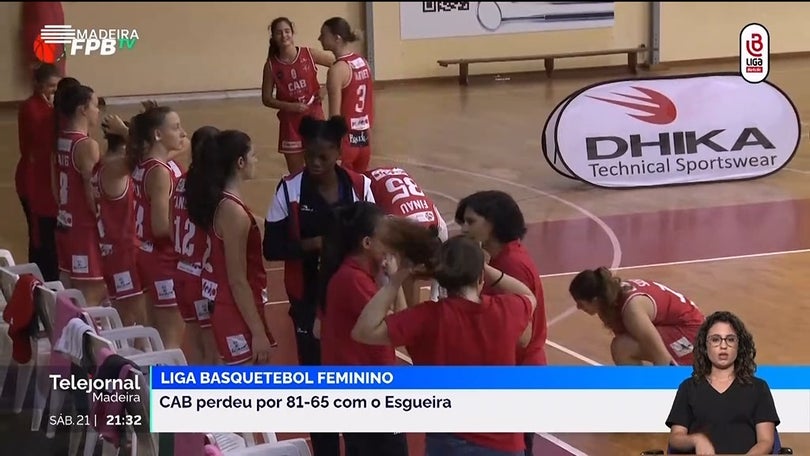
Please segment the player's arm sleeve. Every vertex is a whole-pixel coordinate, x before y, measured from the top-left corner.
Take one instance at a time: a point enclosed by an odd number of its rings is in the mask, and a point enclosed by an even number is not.
[[[283,187],[284,183],[283,181],[276,187],[276,192],[267,214],[265,221],[265,226],[263,242],[263,252],[264,258],[268,261],[281,261],[301,258],[303,253],[300,241],[292,239],[290,235],[290,220],[287,200]]]

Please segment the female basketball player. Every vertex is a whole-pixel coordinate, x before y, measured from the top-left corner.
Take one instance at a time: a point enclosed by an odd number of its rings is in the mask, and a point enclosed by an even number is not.
[[[98,98],[90,87],[77,85],[67,88],[60,96],[59,109],[66,122],[63,126],[58,141],[56,171],[58,175],[58,227],[57,243],[60,251],[60,270],[68,275],[69,282],[66,286],[79,289],[90,305],[100,305],[107,295],[103,274],[97,225],[97,209],[91,181],[93,170],[100,157],[99,144],[89,136],[89,131],[99,124]]]
[[[320,282],[323,292],[321,303],[321,336],[322,364],[327,365],[396,365],[397,361],[394,346],[375,346],[358,343],[351,338],[351,332],[362,310],[378,290],[375,278],[380,273],[384,258],[385,249],[378,237],[379,228],[385,220],[385,214],[375,203],[357,202],[335,210],[335,219],[324,241]],[[381,433],[377,434],[343,433],[347,455],[360,456],[373,456],[383,454],[389,456],[408,456],[407,436],[403,433]]]
[[[408,173],[403,168],[377,168],[364,173],[371,181],[371,188],[376,203],[389,215],[408,218],[425,227],[435,226],[438,232],[438,236],[441,241],[446,241],[448,237],[448,231],[446,223],[432,200],[423,191]],[[420,300],[420,291],[418,283],[409,280],[403,287],[406,301],[408,306],[416,305]],[[431,283],[431,300],[438,300],[440,292],[438,284],[434,279]]]
[[[341,154],[342,167],[361,173],[367,170],[371,156],[370,143],[370,136],[373,120],[373,80],[370,67],[362,56],[348,49],[349,44],[359,39],[346,20],[340,17],[333,17],[324,22],[319,38],[324,49],[333,52],[337,59],[327,73],[327,88],[330,116],[340,115],[347,121],[348,133],[344,139]]]
[[[118,312],[124,325],[148,325],[143,293],[143,289],[137,267],[138,240],[135,232],[134,209],[134,192],[130,171],[125,152],[125,138],[105,131],[105,138],[107,142],[107,151],[95,167],[92,180],[95,198],[98,205],[98,219],[97,226],[101,249],[102,270],[111,302]]]
[[[179,258],[175,283],[180,311],[185,323],[184,351],[190,364],[214,365],[220,363],[215,340],[211,330],[211,323],[208,299],[203,297],[201,275],[203,268],[210,268],[210,262],[212,246],[210,237],[204,228],[199,227],[190,220],[186,191],[188,178],[188,173],[184,173],[179,179],[173,198],[172,209],[173,233],[175,251]],[[214,139],[220,132],[216,127],[204,126],[194,131],[191,141],[192,167],[195,162],[202,163],[202,151],[204,142]]]
[[[389,283],[380,289],[362,311],[352,331],[352,337],[360,343],[396,347],[407,346],[415,365],[516,365],[515,345],[521,340],[527,344],[531,335],[531,316],[536,304],[534,292],[521,282],[485,263],[485,254],[476,242],[464,236],[455,236],[439,247],[433,264],[416,265],[440,282],[449,295],[436,301],[428,301],[389,316],[389,311],[395,304],[399,288],[407,277],[414,273],[415,269],[408,261],[403,261]],[[522,433],[469,433],[465,434],[426,434],[426,454],[433,455],[492,454],[515,456],[522,456],[525,447]],[[498,294],[482,294],[481,290],[485,282],[498,289]]]
[[[188,173],[185,190],[188,201],[188,215],[192,223],[208,232],[211,242],[210,268],[204,267],[201,272],[203,297],[211,301],[214,307],[211,323],[220,358],[228,365],[243,364],[269,364],[275,341],[266,324],[264,314],[266,275],[261,256],[261,234],[256,221],[242,199],[240,191],[244,181],[254,177],[257,158],[248,135],[240,131],[228,130],[211,136],[204,141],[200,153],[195,155]]]
[[[166,107],[154,107],[133,117],[131,122],[127,155],[134,185],[135,203],[135,230],[140,243],[140,251],[137,256],[138,269],[147,298],[147,310],[153,325],[159,332],[166,348],[177,348],[181,347],[184,324],[179,312],[174,280],[176,274],[178,258],[172,240],[171,203],[177,180],[174,172],[167,162],[169,151],[182,148],[186,134],[181,125],[179,114]]]
[[[270,27],[271,35],[267,59],[263,69],[262,101],[265,106],[278,110],[279,128],[278,152],[284,155],[289,173],[294,175],[304,168],[303,147],[298,130],[301,119],[307,114],[318,119],[324,119],[320,90],[320,84],[317,77],[317,65],[329,67],[334,63],[334,57],[329,53],[307,47],[296,46],[293,39],[295,27],[287,17],[279,17],[272,21]]]
[[[362,200],[373,202],[369,178],[337,165],[337,161],[341,154],[341,142],[347,131],[345,120],[338,116],[327,121],[305,116],[300,125],[299,133],[303,139],[305,167],[301,173],[284,177],[278,185],[266,218],[263,245],[264,258],[269,261],[284,261],[285,288],[290,302],[290,316],[294,323],[299,365],[321,365],[320,343],[313,331],[315,323],[319,285],[319,259],[324,235],[327,231],[333,207]],[[339,434],[310,434],[315,453],[325,455],[340,454]]]
[[[781,445],[776,444],[776,428],[780,421],[769,386],[766,381],[755,376],[756,367],[756,351],[753,337],[739,318],[730,312],[720,311],[709,315],[701,326],[696,336],[692,376],[680,384],[665,425],[670,426],[669,445],[672,450],[684,453],[709,454],[778,454]]]
[[[601,267],[594,270],[584,270],[571,280],[569,291],[579,309],[590,315],[598,315],[601,320],[615,335],[611,345],[611,354],[616,365],[641,365],[645,361],[657,365],[690,365],[693,361],[693,350],[698,330],[705,318],[695,304],[682,294],[656,282],[638,279],[625,280],[613,275],[609,269]]]

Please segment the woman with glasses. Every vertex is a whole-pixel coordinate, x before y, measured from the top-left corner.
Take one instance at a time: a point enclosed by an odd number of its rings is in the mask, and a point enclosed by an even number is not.
[[[757,367],[755,361],[756,351],[753,338],[739,318],[730,312],[722,311],[711,314],[700,327],[695,344],[693,370],[692,376],[681,383],[676,394],[666,425],[670,428],[669,445],[672,453],[679,452],[690,454],[772,454],[779,449],[776,440],[776,427],[780,422],[769,386],[764,380],[754,376]]]
[[[690,365],[693,361],[693,345],[704,316],[698,307],[684,295],[662,284],[650,280],[632,279],[625,280],[612,274],[607,267],[581,271],[570,283],[569,292],[576,303],[578,309],[590,315],[598,315],[607,328],[615,334],[610,347],[613,360],[616,365],[642,365],[645,361],[656,365]]]

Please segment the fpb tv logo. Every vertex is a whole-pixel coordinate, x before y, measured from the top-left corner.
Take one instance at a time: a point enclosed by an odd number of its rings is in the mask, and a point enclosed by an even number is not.
[[[750,83],[761,83],[767,78],[770,68],[769,64],[770,50],[770,39],[768,30],[762,25],[757,23],[752,23],[747,25],[741,30],[740,37],[740,70],[742,78]]]
[[[55,63],[67,54],[75,56],[80,53],[88,56],[95,54],[106,56],[114,55],[118,49],[126,50],[133,49],[139,38],[137,30],[133,29],[75,29],[70,25],[45,25],[34,43],[34,53],[39,60],[45,63]]]

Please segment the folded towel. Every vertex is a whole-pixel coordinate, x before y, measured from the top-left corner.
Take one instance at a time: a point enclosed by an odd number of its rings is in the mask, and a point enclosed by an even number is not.
[[[60,337],[54,347],[54,351],[63,353],[79,361],[83,359],[83,334],[93,329],[87,323],[80,318],[72,318],[64,328]]]

